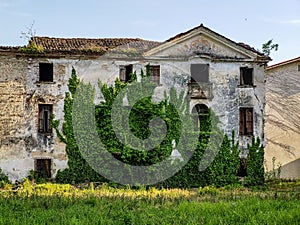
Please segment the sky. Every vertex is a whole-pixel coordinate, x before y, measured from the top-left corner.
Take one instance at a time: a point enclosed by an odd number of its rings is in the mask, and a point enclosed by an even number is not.
[[[139,0],[49,0],[0,0],[0,46],[18,46],[25,45],[28,40],[24,34],[30,32],[37,36],[62,37],[76,37],[97,38],[122,37],[139,38],[157,41],[162,41],[193,28],[203,23],[208,28],[236,42],[243,42],[261,51],[262,44],[271,39],[280,46],[278,51],[270,53],[273,60],[269,65],[300,56],[300,0],[223,0],[153,0],[149,1]]]

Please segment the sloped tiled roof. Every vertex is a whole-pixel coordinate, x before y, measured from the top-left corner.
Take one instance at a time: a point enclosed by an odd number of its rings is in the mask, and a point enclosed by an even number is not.
[[[49,53],[82,53],[89,54],[87,53],[96,54],[103,54],[111,50],[116,49],[133,48],[139,53],[141,53],[160,44],[159,42],[150,41],[137,38],[101,38],[97,39],[87,38],[61,38],[39,37],[33,37],[30,41],[31,45],[33,43],[40,47],[42,47],[44,52]]]
[[[27,46],[23,47],[0,47],[0,51],[3,52],[11,51],[13,52],[18,51],[26,53],[26,48],[30,48],[33,44],[36,46],[41,48],[41,53],[52,54],[58,54],[65,55],[63,54],[78,55],[102,55],[110,52],[115,53],[119,53],[128,55],[132,56],[141,55],[146,52],[158,46],[175,40],[185,36],[194,31],[199,29],[203,29],[208,32],[216,36],[226,40],[231,43],[243,49],[253,52],[264,59],[271,60],[269,57],[258,51],[246,44],[242,43],[238,43],[231,40],[213,31],[201,24],[201,25],[182,33],[176,35],[163,42],[145,40],[138,38],[64,38],[42,37],[32,37]]]
[[[0,51],[16,51],[20,48],[19,47],[13,46],[0,46]]]

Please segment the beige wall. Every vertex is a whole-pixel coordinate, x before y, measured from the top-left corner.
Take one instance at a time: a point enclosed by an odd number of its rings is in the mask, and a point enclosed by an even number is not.
[[[63,101],[65,89],[58,88],[61,86],[65,86],[65,82],[58,77],[62,76],[65,80],[65,72],[59,72],[59,64],[55,66],[55,81],[51,84],[41,84],[37,82],[39,77],[38,68],[38,62],[46,60],[44,59],[33,59],[29,57],[18,56],[10,53],[4,55],[0,55],[0,151],[0,168],[7,174],[11,180],[18,180],[29,175],[29,171],[34,169],[34,160],[46,158],[52,160],[51,170],[53,177],[59,169],[67,168],[67,160],[63,144],[58,141],[55,133],[50,137],[42,137],[37,133],[38,115],[38,104],[52,104],[54,112],[61,117],[62,113]]]
[[[299,83],[300,73],[298,70],[298,65],[300,65],[300,61],[280,66],[266,71],[267,82],[266,83],[266,123],[265,130],[267,142],[265,154],[266,164],[266,170],[272,170],[273,168],[272,158],[275,157],[275,168],[277,168],[280,163],[282,166],[281,177],[289,179],[300,178],[300,100],[300,81]]]

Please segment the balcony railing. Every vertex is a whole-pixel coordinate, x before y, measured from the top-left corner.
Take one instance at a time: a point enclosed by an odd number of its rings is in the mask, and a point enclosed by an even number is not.
[[[213,98],[212,91],[212,83],[203,83],[191,82],[189,83],[188,84],[188,90],[190,97],[190,98],[199,99],[211,99]]]

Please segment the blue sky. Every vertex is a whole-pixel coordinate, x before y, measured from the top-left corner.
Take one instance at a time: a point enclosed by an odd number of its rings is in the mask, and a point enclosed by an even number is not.
[[[207,27],[235,41],[247,43],[257,49],[261,49],[262,44],[270,39],[279,44],[279,50],[271,54],[274,63],[300,56],[300,0],[250,0],[246,1],[240,0],[228,0],[224,1],[212,0],[154,0],[150,1],[136,0],[87,0],[83,1],[67,0],[0,0],[0,45],[4,46],[11,45],[25,45],[27,41],[19,37],[34,22],[34,28],[36,36],[65,37],[138,37],[151,40],[163,41],[179,33],[186,31],[203,23]]]

